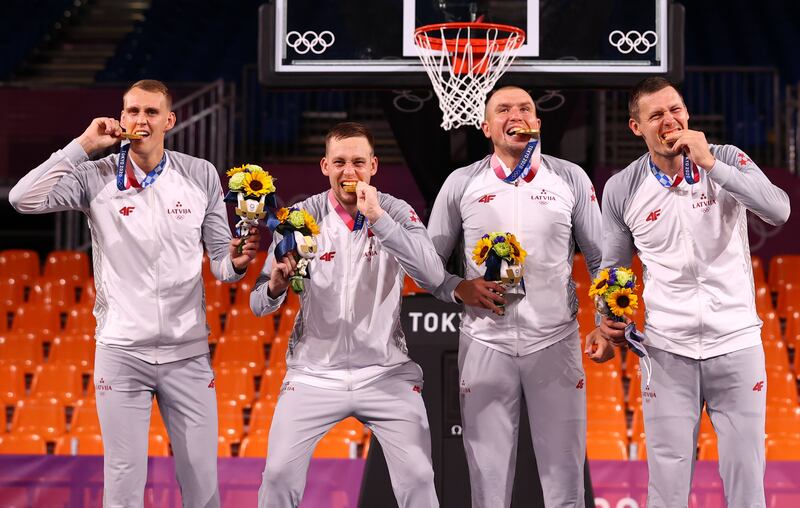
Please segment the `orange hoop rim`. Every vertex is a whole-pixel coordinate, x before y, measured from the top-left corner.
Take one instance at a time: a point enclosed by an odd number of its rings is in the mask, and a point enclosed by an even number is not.
[[[492,23],[474,22],[453,22],[451,23],[440,23],[425,25],[415,29],[414,38],[415,44],[426,49],[440,51],[446,48],[450,53],[462,51],[467,44],[471,46],[474,53],[480,54],[485,52],[487,47],[494,45],[499,52],[508,49],[517,49],[523,45],[526,38],[525,31],[515,26]],[[495,40],[487,42],[487,38],[466,38],[452,39],[429,36],[428,32],[441,34],[443,30],[459,30],[465,28],[484,31],[497,30],[498,36]],[[425,47],[418,43],[419,38],[424,34],[429,45]]]

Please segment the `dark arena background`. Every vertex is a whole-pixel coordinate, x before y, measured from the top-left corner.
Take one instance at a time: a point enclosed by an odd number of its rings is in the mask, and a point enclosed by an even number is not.
[[[542,122],[544,153],[573,161],[588,173],[600,199],[606,180],[647,150],[628,128],[627,90],[644,76],[661,75],[680,85],[694,127],[712,142],[739,146],[789,198],[794,212],[786,224],[772,228],[753,215],[748,222],[752,271],[767,368],[766,461],[765,488],[768,507],[800,506],[800,412],[797,377],[800,372],[800,152],[800,4],[776,0],[575,0],[338,0],[6,0],[0,6],[0,180],[0,378],[0,507],[101,507],[103,490],[103,444],[94,401],[95,299],[91,239],[85,215],[74,211],[22,216],[9,205],[9,190],[28,172],[79,135],[95,116],[119,117],[123,92],[138,79],[159,79],[173,91],[177,125],[166,137],[167,148],[212,161],[225,185],[227,168],[247,163],[259,164],[277,178],[279,204],[292,204],[329,186],[319,169],[327,129],[342,121],[359,121],[373,130],[380,171],[371,184],[410,203],[425,223],[442,183],[452,171],[490,154],[491,146],[480,130],[468,125],[444,131],[438,98],[414,48],[413,29],[426,24],[482,19],[523,28],[527,41],[498,84],[515,84],[531,92]],[[277,314],[258,318],[249,309],[249,295],[265,260],[271,234],[264,228],[260,252],[243,280],[231,285],[215,280],[204,257],[205,300],[219,415],[219,489],[224,507],[255,506],[268,446],[268,432],[286,368],[285,355],[300,300],[292,295]],[[587,395],[586,505],[601,508],[644,508],[648,477],[638,359],[620,350],[612,361],[598,365],[584,358]],[[437,494],[442,506],[457,508],[471,505],[459,407],[458,340],[461,306],[437,301],[407,277],[401,316],[410,356],[423,368]],[[349,417],[328,433],[315,450],[301,507],[396,507],[381,447],[361,422]],[[170,441],[157,404],[153,404],[145,501],[147,507],[181,507]],[[714,428],[702,412],[690,507],[725,507]],[[523,415],[512,507],[544,507],[526,419]],[[573,273],[580,305],[577,315],[582,337],[595,327],[586,265],[577,253]],[[643,329],[645,310],[641,307],[633,319]],[[641,264],[636,258],[632,269],[641,275]]]

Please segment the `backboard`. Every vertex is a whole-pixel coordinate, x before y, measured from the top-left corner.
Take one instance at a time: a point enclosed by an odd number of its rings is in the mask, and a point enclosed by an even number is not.
[[[500,82],[524,86],[575,87],[583,88],[629,86],[648,75],[661,75],[679,83],[683,76],[683,7],[668,0],[346,0],[324,2],[317,0],[269,0],[259,10],[259,80],[269,88],[427,88],[431,85],[420,62],[414,42],[414,31],[417,27],[441,22],[480,21],[517,26],[525,30],[527,40],[517,53],[516,60]]]

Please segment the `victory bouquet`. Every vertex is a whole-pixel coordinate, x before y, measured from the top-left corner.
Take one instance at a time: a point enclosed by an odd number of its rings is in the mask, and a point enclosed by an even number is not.
[[[626,316],[631,316],[638,307],[638,297],[635,293],[637,278],[630,268],[622,267],[613,267],[601,270],[593,282],[588,295],[593,298],[597,312],[616,322],[626,322]],[[630,321],[624,329],[625,338],[632,351],[641,358],[646,358],[645,365],[647,372],[647,385],[649,385],[652,369],[648,364],[649,356],[642,343],[646,337],[637,330],[634,323]]]
[[[312,216],[305,210],[295,207],[279,209],[275,215],[276,222],[274,227],[269,228],[280,233],[283,237],[276,247],[274,253],[275,259],[280,259],[289,253],[294,253],[300,258],[297,262],[295,274],[290,277],[290,286],[297,293],[301,293],[304,289],[304,278],[310,278],[309,265],[310,261],[314,258],[317,252],[317,244],[314,237],[320,233],[318,225]]]
[[[235,214],[241,218],[235,226],[238,237],[245,239],[249,234],[250,229],[258,225],[259,221],[264,219],[269,213],[267,206],[276,207],[274,178],[260,166],[252,164],[246,164],[242,166],[232,168],[225,173],[230,177],[228,185],[229,191],[223,201],[236,203]],[[243,241],[239,247],[240,254],[244,243]]]
[[[486,264],[485,280],[497,282],[506,288],[506,295],[517,294],[524,294],[523,265],[527,253],[521,246],[513,233],[493,232],[484,235],[479,239],[473,251],[472,259],[479,265]]]

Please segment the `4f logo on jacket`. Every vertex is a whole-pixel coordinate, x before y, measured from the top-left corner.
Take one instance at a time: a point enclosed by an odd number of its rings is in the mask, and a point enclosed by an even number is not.
[[[135,208],[134,206],[125,206],[127,207],[122,207],[119,211],[120,214],[127,217],[128,216],[132,213]]]
[[[653,221],[657,220],[661,213],[661,209],[658,209],[653,211],[647,216],[646,221]]]
[[[758,381],[754,386],[752,390],[754,391],[758,391],[759,392],[763,390],[764,386],[764,381]]]
[[[319,259],[323,261],[332,261],[336,253],[335,251],[331,251],[325,253],[321,255]]]
[[[478,201],[480,203],[488,203],[492,201],[496,196],[497,195],[491,194],[486,194],[479,198]]]

